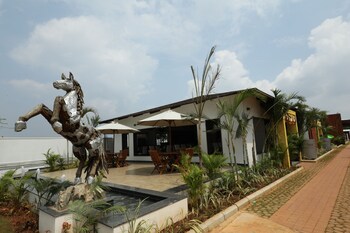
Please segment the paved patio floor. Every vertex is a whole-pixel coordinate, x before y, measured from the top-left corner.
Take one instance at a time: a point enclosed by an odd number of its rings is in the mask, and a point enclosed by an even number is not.
[[[184,185],[180,173],[176,172],[159,175],[156,171],[152,174],[151,173],[154,167],[153,163],[129,163],[129,165],[125,167],[113,168],[109,168],[109,173],[104,181],[116,184],[129,186],[146,189],[157,191],[170,191],[175,190],[176,191],[178,187]],[[69,181],[73,181],[75,177],[76,168],[71,169],[41,174],[44,176],[54,178],[60,178],[64,174]],[[81,177],[84,178],[84,175]]]

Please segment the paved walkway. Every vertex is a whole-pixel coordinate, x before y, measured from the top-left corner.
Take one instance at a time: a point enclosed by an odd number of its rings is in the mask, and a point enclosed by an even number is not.
[[[240,223],[239,219],[246,215],[247,213],[242,212],[230,218],[211,232],[219,233],[228,232],[269,232],[270,225],[279,224],[293,231],[300,232],[350,232],[350,171],[349,167],[350,161],[350,144],[342,149],[338,149],[320,160],[316,163],[303,163],[302,165],[305,169],[283,182],[268,193],[259,198],[245,210],[248,214],[249,218],[258,223],[264,222],[258,230],[246,228]],[[265,222],[261,218],[265,219]],[[243,228],[238,227],[243,226]]]
[[[327,227],[325,232],[329,233],[334,232],[345,232],[350,233],[350,165],[347,170],[347,173],[345,178],[341,189],[334,207]]]
[[[325,232],[329,220],[339,192],[348,168],[350,160],[350,147],[345,148],[331,161],[312,179],[271,217],[270,219],[282,225],[286,226],[299,232]]]

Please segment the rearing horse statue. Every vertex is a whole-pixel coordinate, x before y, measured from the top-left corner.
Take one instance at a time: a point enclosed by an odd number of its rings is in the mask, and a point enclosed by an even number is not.
[[[60,80],[54,81],[53,85],[56,89],[60,89],[66,91],[65,96],[56,96],[54,103],[53,111],[43,104],[38,105],[25,115],[19,117],[18,121],[15,124],[15,131],[18,132],[26,128],[26,122],[33,117],[41,114],[52,126],[55,132],[56,132],[68,140],[73,144],[73,155],[78,158],[79,162],[78,168],[76,172],[75,184],[83,182],[81,180],[82,171],[85,165],[87,158],[89,158],[86,169],[85,168],[86,175],[85,179],[88,184],[92,183],[95,176],[100,173],[105,174],[108,170],[105,155],[102,134],[93,127],[84,125],[81,121],[83,106],[84,102],[83,97],[83,93],[80,85],[74,78],[72,73],[70,73],[68,79],[63,73]]]

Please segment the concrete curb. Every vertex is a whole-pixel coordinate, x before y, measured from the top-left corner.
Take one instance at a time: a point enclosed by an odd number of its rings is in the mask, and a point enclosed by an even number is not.
[[[244,209],[249,204],[253,202],[259,197],[279,184],[290,177],[298,173],[302,170],[303,170],[303,167],[301,167],[281,178],[251,194],[248,196],[243,198],[229,207],[213,216],[203,223],[199,225],[203,231],[204,232],[208,232],[213,229],[217,226],[222,223],[230,217],[232,216],[240,210]],[[193,233],[196,231],[191,230],[187,232],[189,233]]]
[[[330,150],[314,160],[311,160],[303,159],[299,162],[306,162],[315,163],[319,161],[317,160],[319,160],[326,156],[335,150],[333,149]],[[336,147],[339,148],[339,147],[340,146]]]

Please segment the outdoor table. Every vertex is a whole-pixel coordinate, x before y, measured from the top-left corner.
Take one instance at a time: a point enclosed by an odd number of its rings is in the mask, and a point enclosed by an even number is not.
[[[178,151],[172,151],[170,152],[161,152],[160,154],[163,158],[164,159],[169,162],[168,163],[168,164],[171,170],[171,173],[175,167],[173,166],[175,165],[179,165],[180,159],[180,152]]]

